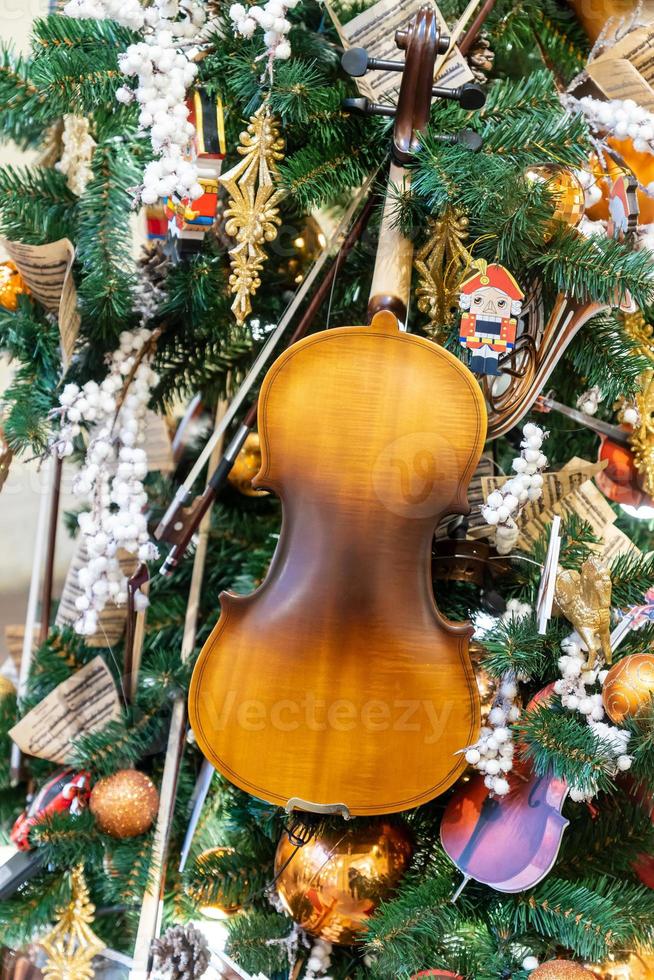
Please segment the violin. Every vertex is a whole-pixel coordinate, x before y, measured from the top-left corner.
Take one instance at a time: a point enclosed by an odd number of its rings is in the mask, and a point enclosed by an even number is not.
[[[506,796],[496,798],[485,785],[483,774],[475,775],[467,783],[463,783],[448,803],[442,819],[440,831],[442,844],[449,857],[464,876],[458,894],[469,880],[473,879],[502,892],[517,892],[531,888],[547,875],[556,861],[564,832],[570,822],[561,813],[569,788],[566,781],[551,774],[536,776],[529,761],[516,762],[509,778],[510,789]],[[534,695],[526,706],[526,712],[547,704],[554,694],[554,683],[550,683]]]
[[[431,547],[435,527],[446,513],[468,513],[466,490],[481,454],[486,432],[486,411],[477,380],[457,358],[432,342],[399,329],[406,315],[411,275],[411,246],[395,227],[391,192],[385,204],[369,309],[371,325],[334,328],[307,336],[279,355],[263,381],[257,408],[262,461],[252,485],[280,496],[284,515],[279,541],[264,583],[249,596],[222,593],[220,618],[200,654],[189,689],[189,716],[198,744],[210,763],[244,791],[284,808],[351,816],[388,813],[418,806],[450,787],[466,764],[457,751],[477,738],[481,708],[468,650],[472,626],[446,621],[436,606],[430,579]],[[436,54],[449,46],[439,32],[434,9],[425,6],[395,40],[406,56],[395,120],[390,185],[409,182],[404,169],[429,118]]]
[[[551,776],[536,776],[529,766],[514,769],[510,777],[510,791],[505,797],[494,797],[484,783],[484,775],[475,775],[456,792],[448,804],[441,822],[441,841],[445,851],[464,876],[464,883],[471,878],[502,892],[520,892],[534,886],[547,875],[556,861],[563,835],[569,821],[562,816],[561,810],[568,793],[568,786],[565,780]]]
[[[633,451],[630,442],[632,431],[629,426],[618,426],[595,418],[545,396],[539,396],[535,405],[536,409],[543,412],[555,410],[598,434],[600,438],[598,461],[606,461],[607,466],[594,477],[599,488],[609,500],[637,508],[643,506],[654,507],[654,501],[641,487],[641,476],[635,464]]]

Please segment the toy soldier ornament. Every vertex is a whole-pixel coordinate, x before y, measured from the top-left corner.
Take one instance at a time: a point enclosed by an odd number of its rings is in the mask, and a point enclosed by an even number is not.
[[[484,260],[475,260],[476,272],[463,282],[460,291],[459,305],[464,312],[461,319],[460,343],[471,352],[470,369],[477,374],[499,375],[501,372],[498,365],[500,355],[512,349],[515,344],[517,324],[516,318],[521,312],[524,294],[511,274],[502,265],[496,264],[487,265]]]

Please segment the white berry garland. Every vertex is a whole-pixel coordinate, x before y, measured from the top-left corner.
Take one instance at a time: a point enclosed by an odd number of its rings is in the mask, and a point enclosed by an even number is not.
[[[253,36],[258,27],[262,30],[270,72],[274,60],[288,60],[291,55],[291,46],[286,37],[292,26],[286,17],[287,11],[297,6],[298,0],[268,0],[261,6],[252,5],[247,8],[241,3],[233,3],[229,10],[229,15],[234,25],[235,32],[243,37],[249,38]]]
[[[516,518],[527,502],[539,499],[542,495],[543,478],[541,472],[547,465],[547,458],[540,450],[547,433],[534,423],[528,423],[523,427],[522,451],[520,457],[513,460],[512,467],[516,475],[490,494],[486,502],[481,508],[482,515],[488,524],[495,527],[495,546],[498,554],[508,554],[514,549],[519,536],[519,531]]]
[[[561,642],[562,655],[559,659],[558,664],[562,677],[554,683],[554,690],[560,697],[562,706],[568,710],[577,712],[583,716],[599,740],[603,742],[613,757],[614,774],[618,771],[626,771],[631,767],[632,758],[628,753],[629,732],[604,721],[605,715],[601,687],[608,672],[599,662],[594,668],[586,669],[586,651],[576,630]],[[573,786],[569,793],[571,800],[582,803],[591,799],[597,791],[592,787],[587,793]]]
[[[136,89],[124,85],[116,91],[117,101],[126,104],[136,100],[140,105],[139,122],[142,130],[149,131],[152,147],[158,158],[146,165],[139,197],[143,204],[152,204],[173,194],[195,200],[204,192],[198,181],[196,164],[185,158],[185,152],[195,133],[194,127],[188,120],[189,111],[186,102],[186,92],[196,79],[197,67],[191,58],[196,52],[192,45],[198,41],[206,21],[204,6],[199,0],[154,0],[148,8],[133,0],[71,0],[64,9],[67,15],[73,17],[113,17],[120,23],[141,32],[143,40],[131,45],[118,57],[121,70],[127,77],[137,77]]]
[[[568,96],[567,103],[578,112],[581,112],[591,128],[597,132],[606,133],[620,139],[630,138],[636,151],[654,154],[654,114],[631,99],[602,101],[589,96],[578,99]]]
[[[120,337],[120,346],[110,357],[109,372],[101,384],[90,380],[81,389],[75,384],[66,384],[60,397],[61,428],[53,449],[63,458],[73,452],[73,438],[81,433],[81,423],[91,423],[93,427],[83,467],[73,483],[73,494],[90,497],[91,509],[78,515],[78,522],[86,547],[89,562],[79,570],[78,579],[82,593],[75,602],[81,617],[75,623],[76,632],[90,636],[98,630],[99,616],[109,600],[121,605],[127,601],[127,579],[120,567],[118,555],[120,548],[144,562],[156,558],[159,553],[149,538],[144,510],[148,498],[142,483],[148,471],[146,451],[142,448],[146,411],[152,388],[159,379],[151,367],[151,354],[142,356],[142,349],[152,335],[150,330],[142,328],[133,333],[125,330]],[[137,609],[147,604],[145,596],[136,594]],[[124,393],[125,381],[133,370],[133,379]]]
[[[330,980],[326,975],[331,963],[332,943],[317,938],[312,947],[306,965],[306,969],[304,975],[304,980],[316,980],[316,978],[321,978],[321,980]]]

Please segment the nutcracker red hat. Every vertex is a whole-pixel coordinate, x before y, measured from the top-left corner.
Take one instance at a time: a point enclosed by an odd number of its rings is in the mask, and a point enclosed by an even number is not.
[[[522,300],[525,295],[511,274],[502,266],[498,264],[487,265],[482,259],[475,262],[478,269],[473,275],[464,281],[460,288],[460,292],[464,295],[469,295],[481,288],[488,286],[500,289],[508,295],[511,300]]]

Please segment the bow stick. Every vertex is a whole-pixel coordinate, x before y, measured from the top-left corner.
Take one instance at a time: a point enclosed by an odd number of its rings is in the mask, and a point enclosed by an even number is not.
[[[151,945],[160,932],[168,848],[186,732],[186,701],[184,696],[175,700],[172,711],[166,755],[160,790],[160,803],[156,822],[152,858],[152,872],[145,892],[140,915],[130,980],[142,980],[149,976],[152,964]],[[181,650],[181,661],[186,662],[193,652],[196,637],[200,597],[207,552],[211,513],[211,503],[204,512],[200,526],[197,547],[195,552]],[[216,465],[222,450],[220,437],[215,443],[210,461],[210,469]],[[216,430],[219,428],[226,409],[225,403],[220,401],[216,414]]]

